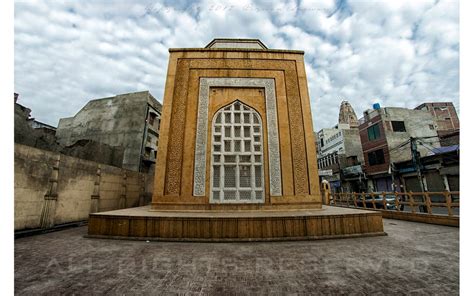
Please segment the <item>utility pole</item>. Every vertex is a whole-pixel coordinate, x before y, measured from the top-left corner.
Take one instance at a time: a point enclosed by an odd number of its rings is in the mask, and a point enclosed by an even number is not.
[[[391,176],[392,185],[391,188],[392,186],[392,191],[395,192],[396,190],[395,180],[394,175],[394,171],[395,167],[393,162],[390,162],[389,165],[389,173]]]
[[[413,137],[410,137],[411,150],[412,158],[412,162],[417,171],[417,175],[421,189],[424,194],[425,190],[423,179],[421,172],[421,167],[419,153],[417,150],[417,139]],[[422,210],[426,213],[427,211],[426,206],[420,206],[420,210]]]

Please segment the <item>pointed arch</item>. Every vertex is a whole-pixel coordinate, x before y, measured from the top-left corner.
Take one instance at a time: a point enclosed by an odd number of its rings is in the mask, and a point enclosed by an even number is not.
[[[254,109],[238,100],[237,100],[218,110],[213,117],[212,123],[211,156],[210,203],[264,203],[265,197],[264,166],[262,119],[259,113]]]

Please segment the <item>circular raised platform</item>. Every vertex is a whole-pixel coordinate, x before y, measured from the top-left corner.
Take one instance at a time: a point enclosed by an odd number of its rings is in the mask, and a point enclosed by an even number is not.
[[[98,213],[90,214],[88,226],[88,237],[103,238],[153,240],[182,241],[257,241],[318,239],[384,235],[381,212],[324,206],[317,210],[309,209],[250,211],[150,211],[150,206]]]

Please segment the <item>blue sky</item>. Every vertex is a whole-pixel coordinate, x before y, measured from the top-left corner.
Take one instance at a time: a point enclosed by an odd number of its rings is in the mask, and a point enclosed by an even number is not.
[[[168,47],[203,47],[215,37],[259,38],[270,48],[304,50],[315,131],[337,124],[340,100],[349,100],[359,117],[377,101],[380,105],[412,108],[426,101],[453,101],[459,112],[459,3],[455,1],[291,1],[284,2],[239,0],[235,1],[123,1],[15,1],[14,32],[15,68],[14,89],[20,96],[20,103],[32,109],[32,116],[39,120],[56,126],[60,117],[73,116],[88,100],[129,92],[148,90],[161,102],[168,62]]]

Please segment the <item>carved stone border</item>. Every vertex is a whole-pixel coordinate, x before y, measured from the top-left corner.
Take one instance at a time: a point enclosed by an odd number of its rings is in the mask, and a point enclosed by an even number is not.
[[[199,90],[197,123],[195,152],[194,173],[193,196],[205,196],[206,168],[208,117],[208,113],[209,93],[210,87],[263,87],[265,90],[266,110],[267,118],[268,144],[270,191],[271,196],[282,196],[281,181],[281,174],[278,127],[277,110],[275,90],[275,83],[273,79],[253,78],[200,78],[200,86]]]

